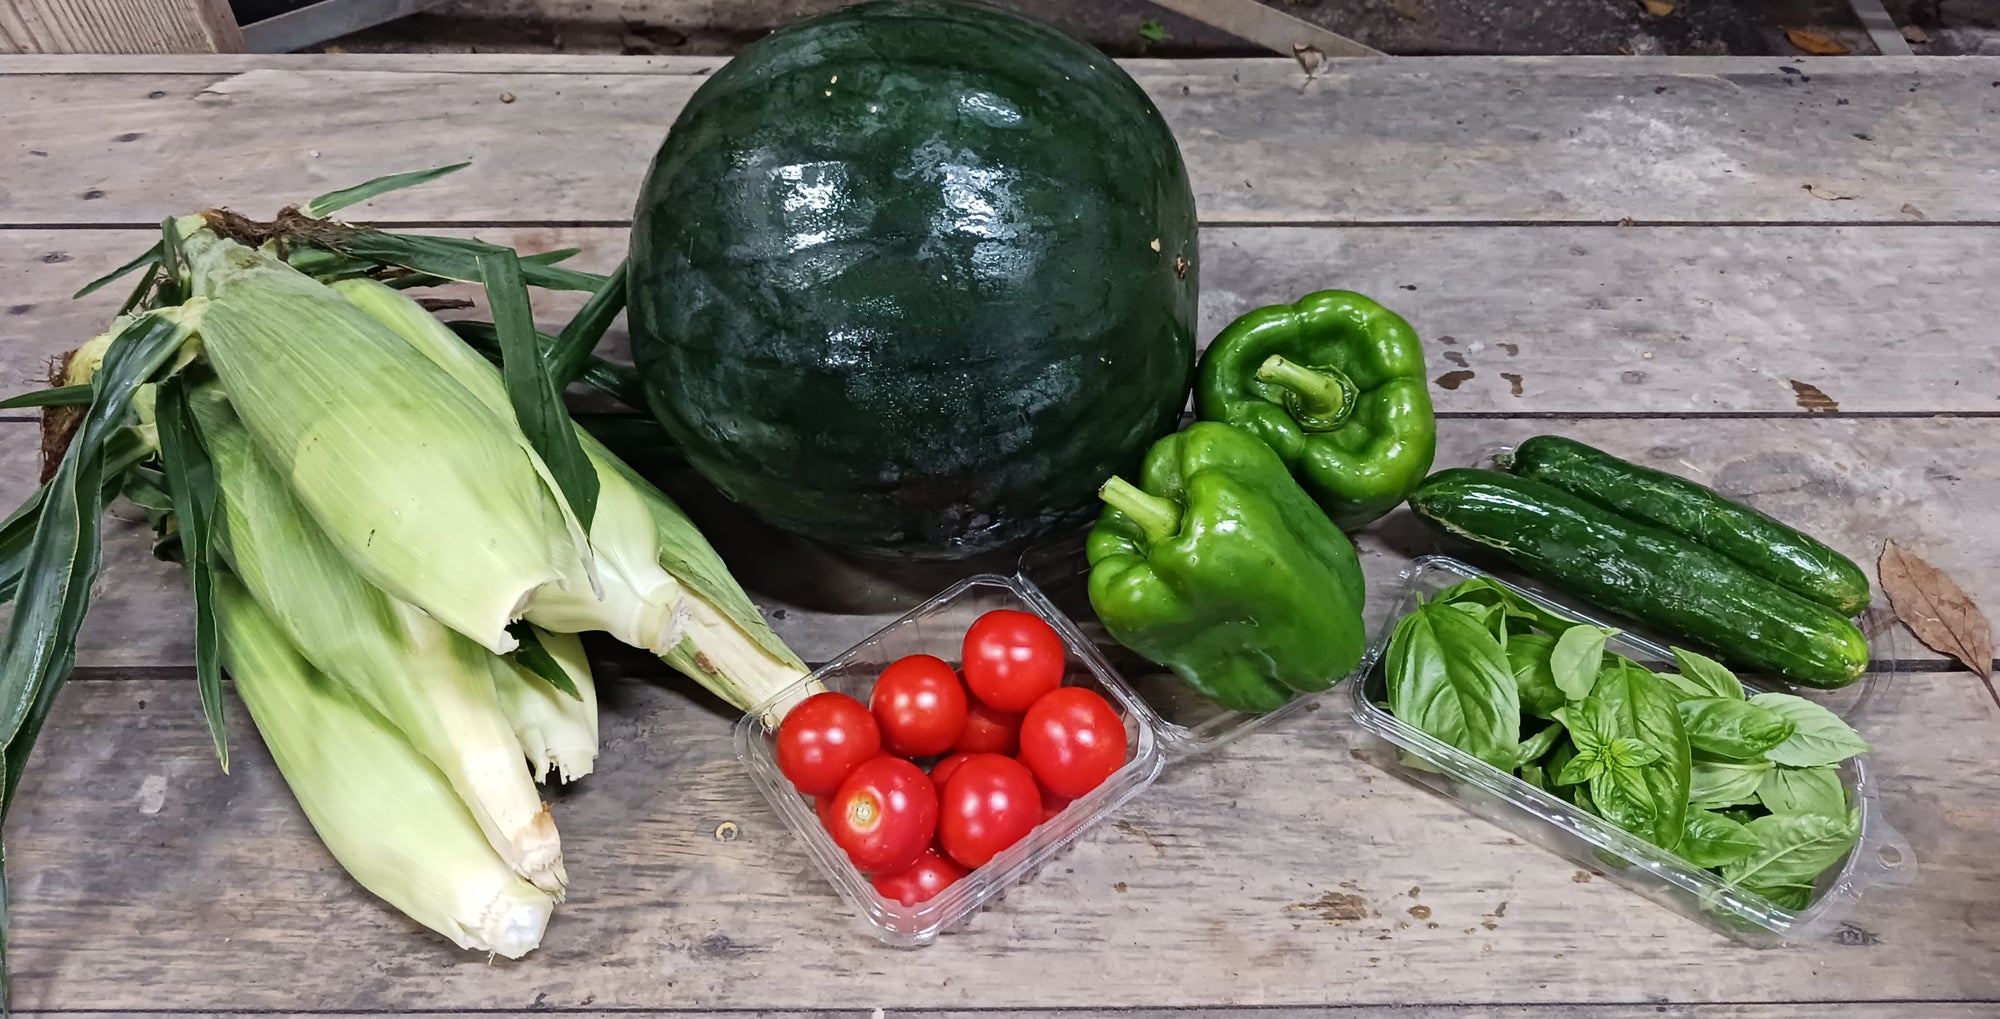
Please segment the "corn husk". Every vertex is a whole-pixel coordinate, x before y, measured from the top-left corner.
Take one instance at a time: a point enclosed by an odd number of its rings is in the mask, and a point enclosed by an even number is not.
[[[179,224],[195,300],[207,299],[200,326],[203,351],[257,445],[342,554],[376,587],[419,607],[496,654],[516,646],[506,631],[539,587],[564,580],[562,565],[570,556],[589,563],[579,532],[545,482],[532,451],[481,402],[402,339],[328,288],[269,254],[219,237],[195,221]]]
[[[572,697],[507,657],[494,657],[494,681],[501,705],[528,760],[535,781],[545,781],[552,771],[565,784],[592,773],[599,748],[598,703],[593,677],[581,643],[575,635],[536,630],[539,643],[575,685],[580,696]]]
[[[554,898],[518,877],[490,847],[483,832],[442,775],[381,716],[344,686],[312,668],[242,585],[227,574],[216,576],[215,589],[223,661],[288,786],[324,843],[350,875],[377,897],[463,948],[519,958],[539,945],[554,905]]]
[[[604,457],[588,449],[599,480],[598,506],[588,531],[591,557],[599,584],[594,593],[585,574],[585,564],[573,559],[563,564],[564,582],[542,586],[526,605],[524,618],[541,628],[558,632],[603,631],[629,645],[664,654],[678,644],[687,617],[678,580],[660,566],[660,552],[651,516],[638,491],[606,465]],[[519,435],[513,410],[499,371],[408,295],[367,278],[333,283],[333,289],[444,370]]]
[[[249,433],[214,386],[202,386],[189,400],[213,466],[220,495],[219,546],[232,570],[308,661],[344,686],[395,726],[445,777],[495,849],[515,871],[544,890],[559,893],[566,882],[559,839],[551,817],[522,761],[523,751],[498,701],[491,654],[422,611],[373,587],[348,561],[287,487],[283,476],[262,458]]]

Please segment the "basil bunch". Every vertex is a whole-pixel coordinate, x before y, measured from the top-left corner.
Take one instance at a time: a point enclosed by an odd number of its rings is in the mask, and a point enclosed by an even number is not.
[[[1472,578],[1439,593],[1397,622],[1385,660],[1388,710],[1404,722],[1557,796],[1742,888],[1792,910],[1808,906],[1816,877],[1845,858],[1858,836],[1858,817],[1837,772],[1838,763],[1871,747],[1824,706],[1785,693],[1748,694],[1736,675],[1710,658],[1673,648],[1679,673],[1659,673],[1604,648],[1617,631],[1581,623],[1539,608],[1488,578]]]

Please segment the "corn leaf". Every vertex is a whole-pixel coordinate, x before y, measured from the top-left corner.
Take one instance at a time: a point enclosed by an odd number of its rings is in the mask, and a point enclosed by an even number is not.
[[[159,273],[155,270],[150,270],[140,276],[133,289],[117,311],[119,316],[127,315],[144,304],[148,307],[156,307],[158,302],[151,302],[147,299],[153,294],[160,280]]]
[[[625,309],[627,294],[627,271],[625,261],[621,260],[604,285],[599,288],[564,328],[552,349],[543,354],[548,373],[559,390],[565,388],[581,374],[589,357],[617,315]],[[642,403],[634,409],[644,409]]]
[[[574,681],[543,645],[536,629],[527,623],[518,623],[508,631],[520,641],[519,647],[510,655],[514,663],[570,697],[582,700],[582,695]]]
[[[158,288],[155,298],[156,305],[179,305],[188,299],[188,271],[174,217],[169,216],[163,222]]]
[[[47,490],[46,484],[33,494],[0,524],[0,605],[12,600],[25,566]],[[144,441],[130,428],[117,432],[107,445],[102,500],[107,503],[123,488],[121,476],[150,453]]]
[[[0,738],[4,738],[4,783],[0,783],[0,821],[10,810],[26,763],[45,720],[74,663],[76,639],[101,562],[106,446],[131,409],[134,392],[174,356],[189,332],[168,316],[149,316],[132,322],[113,340],[96,381],[97,396],[45,492],[20,577],[19,601],[0,650]],[[0,985],[7,982],[5,908],[0,909]]]
[[[47,388],[28,392],[0,401],[0,410],[55,406],[74,406],[90,404],[93,389],[88,384]]]
[[[5,792],[0,794],[0,819],[11,807],[15,788],[46,713],[74,662],[75,642],[101,562],[101,530],[107,445],[130,411],[135,391],[172,358],[190,332],[168,315],[151,315],[133,321],[112,341],[95,382],[96,398],[45,492],[21,574],[16,611],[0,649],[0,739],[5,739]]]
[[[160,384],[156,412],[162,459],[178,525],[181,553],[190,578],[195,616],[195,656],[198,687],[207,724],[223,771],[228,772],[229,758],[223,711],[218,625],[213,590],[213,579],[218,560],[212,538],[218,495],[215,471],[200,440],[187,402],[186,375],[181,373]]]
[[[510,249],[475,240],[363,230],[359,230],[327,244],[345,254],[454,281],[484,283],[479,266],[481,258],[501,253],[514,256]],[[521,259],[520,271],[528,285],[556,290],[595,291],[603,286],[607,277]]]
[[[72,299],[80,299],[129,274],[142,268],[149,268],[158,264],[162,251],[161,245],[158,242],[141,254],[108,273],[89,282],[73,295]]]
[[[322,219],[334,212],[369,200],[383,194],[424,184],[458,171],[470,165],[467,161],[431,169],[394,174],[376,178],[355,186],[317,196],[299,207],[299,213],[312,218]]]
[[[593,355],[585,355],[580,373],[574,373],[573,380],[587,385],[635,410],[643,411],[647,409],[643,386],[636,372],[630,367],[606,361]],[[501,354],[496,331],[492,323],[473,320],[456,320],[445,324],[473,347],[498,365]],[[557,339],[538,331],[537,341],[546,365]],[[560,379],[551,367],[551,378]]]
[[[595,514],[599,484],[596,470],[585,455],[555,385],[544,368],[521,264],[510,250],[496,249],[478,258],[479,271],[495,318],[496,335],[502,350],[501,372],[521,431],[541,458],[578,520],[587,531]]]

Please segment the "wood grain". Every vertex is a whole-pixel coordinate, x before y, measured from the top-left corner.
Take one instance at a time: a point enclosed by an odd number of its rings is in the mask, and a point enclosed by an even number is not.
[[[1773,58],[1673,61],[1449,57],[1342,64],[1308,85],[1296,61],[1135,62],[1131,68],[1173,126],[1187,159],[1203,219],[1213,222],[1531,221],[1943,222],[2000,220],[2000,136],[1964,127],[2000,116],[2000,58],[1826,61],[1795,65]],[[640,178],[677,111],[715,62],[634,58],[643,73],[559,72],[548,61],[493,60],[493,73],[382,70],[379,59],[351,72],[322,56],[295,62],[259,58],[250,70],[170,75],[0,75],[0,129],[17,142],[0,150],[0,224],[156,223],[162,211],[219,203],[264,214],[308,194],[415,167],[472,158],[473,169],[398,202],[398,216],[417,221],[625,222]],[[1808,183],[1854,197],[1839,202],[1812,197]]]
[[[1204,231],[1199,339],[1204,343],[1241,312],[1334,286],[1362,291],[1399,310],[1425,338],[1431,374],[1451,384],[1432,388],[1437,409],[1445,413],[1744,413],[1805,415],[1809,410],[1793,382],[1811,384],[1846,413],[2000,413],[2000,343],[1980,343],[2000,314],[2000,227],[1572,227],[1212,227]],[[149,235],[129,230],[0,230],[0,389],[11,393],[42,377],[44,360],[101,330],[128,290],[118,285],[80,302],[68,298],[79,286],[146,247]],[[578,268],[607,271],[627,248],[623,228],[499,227],[436,231],[475,236],[527,250],[579,247]],[[575,295],[537,294],[537,311],[552,330],[581,302]],[[606,356],[628,358],[622,326],[603,344]],[[362,212],[391,213],[416,192],[382,199]]]
[[[1888,819],[1911,840],[1920,879],[1867,900],[1846,936],[1786,950],[1748,950],[1385,774],[1341,706],[1345,694],[1211,757],[1181,761],[1121,813],[941,942],[917,953],[884,948],[860,933],[732,759],[728,721],[647,682],[607,682],[603,771],[554,801],[573,884],[541,950],[520,964],[463,955],[357,892],[317,842],[234,709],[235,774],[217,773],[192,682],[140,680],[71,683],[31,764],[10,829],[16,1006],[27,1010],[320,1008],[334,1010],[597,1008],[950,1008],[1386,1004],[1438,1000],[1535,1002],[1996,1000],[2000,977],[1988,964],[2000,939],[1984,908],[2000,895],[1990,850],[2000,836],[2000,762],[1982,748],[2000,716],[1960,675],[1905,676],[1897,707],[1863,719]],[[720,843],[713,833],[726,820],[740,837]]]
[[[1544,432],[1566,434],[1644,463],[1695,478],[1812,533],[1860,563],[1871,563],[1884,538],[1891,538],[1948,567],[1977,602],[2000,605],[2000,554],[1988,538],[2000,522],[2000,475],[1990,463],[2000,446],[2000,418],[1734,420],[1730,419],[1554,418],[1445,421],[1441,426],[1439,465],[1468,463],[1493,448]],[[764,529],[690,476],[675,475],[668,482],[795,650],[808,661],[825,661],[960,576],[980,568],[1012,572],[1014,563],[946,564],[897,570],[851,563]],[[89,669],[191,665],[191,611],[179,568],[150,558],[148,532],[138,511],[126,506],[107,530],[106,570],[79,644],[79,663]],[[1401,509],[1357,537],[1371,592],[1371,619],[1383,612],[1395,577],[1412,558],[1446,547]],[[10,506],[25,498],[32,476],[11,466],[24,457],[31,424],[0,425],[1,501]],[[1876,657],[1929,663],[1946,661],[1897,630],[1877,647]]]
[[[243,35],[226,0],[12,0],[0,8],[0,54],[50,53],[83,54],[216,53],[244,50]]]
[[[1991,1003],[1900,1002],[1888,1004],[1703,1004],[1650,1002],[1608,1005],[1577,1005],[1560,1003],[1424,1006],[1421,1015],[1428,1019],[1678,1019],[1822,1019],[1828,1015],[1849,1019],[1991,1019],[2000,1009]],[[1254,1013],[1262,1019],[1408,1019],[1414,1009],[1406,1005],[1263,1007]],[[1052,1019],[1075,1014],[1059,1006],[1036,1009],[896,1009],[895,1019]],[[617,1017],[673,1016],[677,1019],[723,1019],[744,1013],[701,1009],[623,1009],[613,1012],[584,1008],[551,1007],[545,1003],[534,1011],[579,1019],[613,1019]],[[205,1019],[373,1019],[381,1013],[333,1012],[248,1012],[203,1010]],[[761,1019],[825,1019],[830,1016],[855,1017],[867,1014],[845,1006],[820,1009],[756,1010]],[[1188,1010],[1137,1007],[1095,1010],[1118,1019],[1184,1019]],[[122,1019],[130,1013],[84,1012],[16,1012],[23,1017],[62,1015],[65,1019]],[[431,1012],[433,1019],[480,1019],[492,1013]]]

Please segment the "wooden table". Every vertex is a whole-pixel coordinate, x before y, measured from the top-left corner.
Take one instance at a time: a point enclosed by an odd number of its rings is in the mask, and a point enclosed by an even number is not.
[[[541,950],[519,964],[465,956],[362,894],[319,846],[238,710],[234,774],[219,774],[198,712],[182,577],[148,558],[142,527],[119,524],[78,665],[28,775],[10,832],[17,1006],[65,1014],[579,1012],[1166,1010],[1203,1007],[1464,1016],[1824,1016],[2000,1016],[2000,715],[1972,677],[1904,637],[1894,653],[1900,675],[1863,718],[1887,814],[1922,861],[1917,881],[1867,902],[1839,937],[1781,951],[1749,951],[1387,776],[1336,701],[1209,757],[1179,763],[1121,815],[932,949],[892,952],[862,936],[732,759],[726,715],[638,674],[610,680],[601,772],[556,800],[574,885]],[[1992,609],[2000,595],[2000,59],[1446,59],[1351,61],[1310,82],[1287,60],[1131,63],[1180,136],[1203,210],[1203,336],[1247,308],[1335,284],[1388,299],[1429,339],[1445,464],[1542,430],[1557,430],[1701,479],[1814,531],[1866,564],[1891,537],[1947,568]],[[363,210],[380,221],[540,248],[581,245],[585,267],[609,267],[621,253],[636,185],[661,134],[714,60],[498,58],[17,58],[0,63],[0,389],[26,388],[49,356],[98,332],[117,298],[67,299],[75,287],[144,246],[161,217],[219,203],[256,214],[382,173],[472,158],[472,170]],[[811,561],[743,561],[782,634],[809,660],[827,659],[921,592],[877,584],[866,610],[838,611]],[[1359,539],[1375,591],[1431,541],[1401,513]],[[35,424],[19,414],[0,422],[0,500],[11,506],[32,486]]]

